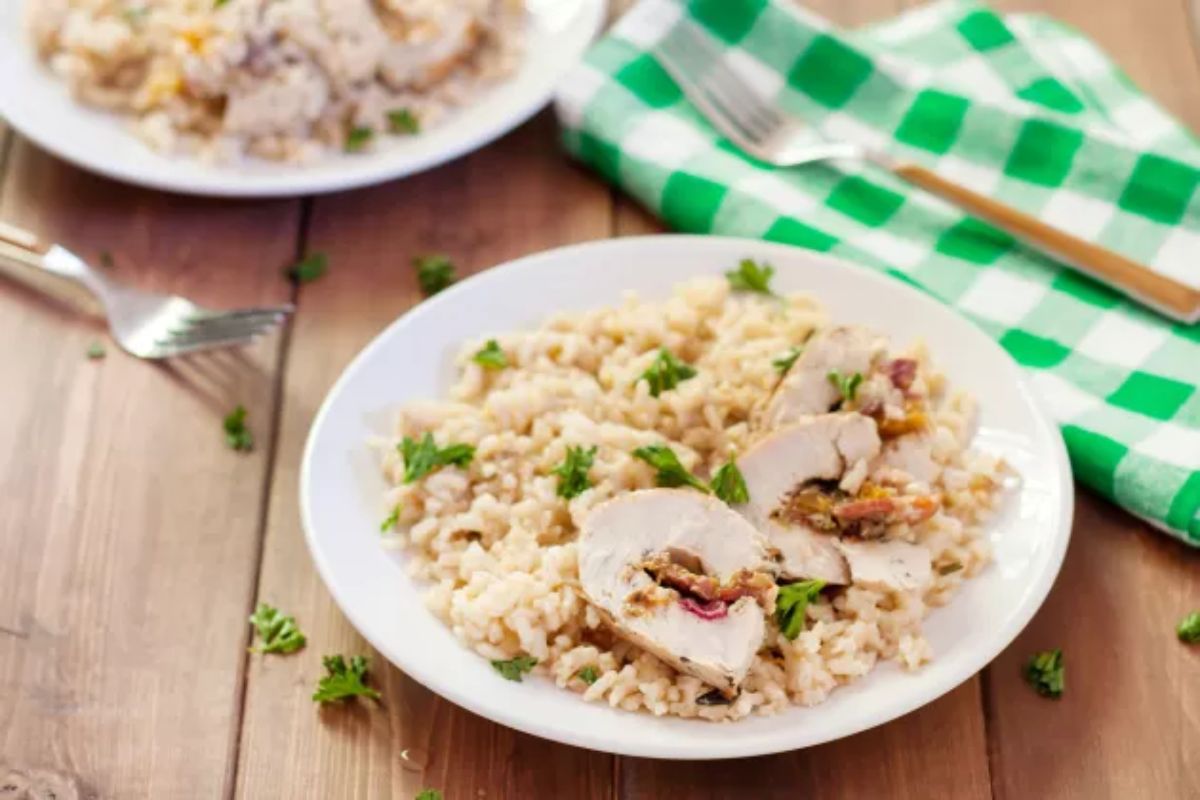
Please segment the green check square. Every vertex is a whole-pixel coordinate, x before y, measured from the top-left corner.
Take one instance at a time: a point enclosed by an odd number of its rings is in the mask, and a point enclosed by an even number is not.
[[[835,38],[824,34],[817,36],[796,62],[788,75],[788,84],[816,102],[829,108],[839,108],[846,104],[856,91],[874,71],[871,61],[863,55]]]
[[[858,176],[850,176],[841,181],[835,188],[826,201],[827,206],[866,226],[877,227],[885,223],[903,204],[905,200],[903,195],[868,181]]]
[[[674,105],[681,100],[682,94],[679,88],[656,60],[650,54],[642,54],[628,63],[615,74],[616,80],[650,108],[662,108]]]
[[[1019,329],[1011,329],[1002,336],[999,343],[1017,362],[1025,366],[1044,369],[1056,366],[1065,360],[1070,353],[1070,349],[1054,341],[1028,333]]]
[[[663,189],[661,203],[662,215],[669,225],[685,231],[705,234],[711,230],[712,222],[728,191],[727,186],[684,172],[674,172],[668,179]]]
[[[726,43],[733,44],[740,42],[753,27],[758,17],[769,4],[767,0],[693,0],[688,9],[696,21]]]
[[[1011,236],[972,217],[964,217],[940,236],[935,246],[937,251],[945,255],[978,264],[989,264],[994,262],[1013,247],[1015,243]]]
[[[1055,110],[1066,113],[1077,113],[1085,109],[1082,102],[1060,81],[1054,78],[1044,77],[1036,80],[1018,91],[1017,96],[1030,102]]]
[[[1200,180],[1200,171],[1186,164],[1153,154],[1144,154],[1137,160],[1132,174],[1117,203],[1121,208],[1164,224],[1174,225],[1180,222]]]
[[[957,25],[957,30],[961,35],[975,50],[985,51],[997,48],[1012,42],[1016,39],[1000,18],[992,11],[980,10],[972,13],[963,18]]]
[[[582,130],[578,137],[578,155],[581,160],[590,165],[600,173],[603,178],[611,183],[617,183],[620,176],[620,164],[621,152],[619,148],[602,140]]]
[[[1004,169],[1005,175],[1039,185],[1050,187],[1060,186],[1070,171],[1073,160],[1083,141],[1083,132],[1044,120],[1030,119],[1023,123]]]
[[[1177,493],[1168,513],[1166,522],[1173,527],[1182,530],[1187,530],[1190,522],[1195,523],[1191,516],[1196,508],[1200,507],[1200,470],[1192,473]],[[1200,534],[1200,528],[1196,531]]]
[[[1084,483],[1101,492],[1112,495],[1115,474],[1118,466],[1128,452],[1128,447],[1105,436],[1073,425],[1067,425],[1062,427],[1062,433],[1076,477]]]
[[[819,229],[807,225],[789,217],[781,217],[763,234],[763,238],[768,241],[790,244],[822,252],[828,252],[840,241],[835,237]]]
[[[925,89],[919,93],[903,118],[895,133],[897,141],[934,153],[943,154],[949,151],[956,140],[969,104],[966,98],[932,89]]]
[[[1171,419],[1188,398],[1194,393],[1195,387],[1177,381],[1140,371],[1133,371],[1129,376],[1107,399],[1111,404],[1161,420]]]

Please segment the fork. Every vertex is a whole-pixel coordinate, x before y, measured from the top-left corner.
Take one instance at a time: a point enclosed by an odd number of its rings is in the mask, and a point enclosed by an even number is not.
[[[1169,317],[1187,323],[1200,322],[1200,291],[1156,272],[1116,252],[1077,237],[1014,208],[958,184],[914,162],[898,160],[884,152],[852,141],[812,141],[802,121],[777,110],[728,65],[709,39],[689,25],[681,25],[659,43],[655,51],[662,65],[688,98],[719,132],[755,159],[783,168],[838,159],[868,162],[987,221],[1010,234],[1028,246],[1129,295]]]
[[[67,279],[82,286],[102,304],[115,340],[128,353],[144,359],[162,359],[205,350],[247,343],[279,325],[295,310],[290,304],[219,311],[204,308],[180,296],[142,291],[122,285],[62,246],[55,244],[46,245],[28,231],[0,222],[0,259],[32,268],[38,276],[47,274]]]

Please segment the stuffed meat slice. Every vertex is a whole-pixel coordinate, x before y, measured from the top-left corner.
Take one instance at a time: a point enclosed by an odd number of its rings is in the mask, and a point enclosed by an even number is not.
[[[764,535],[718,499],[690,489],[652,489],[621,495],[594,508],[583,523],[579,544],[580,581],[587,597],[616,632],[677,668],[710,684],[727,696],[735,695],[765,635],[764,613],[773,611],[775,593],[774,564]]]
[[[793,423],[809,415],[826,413],[839,405],[843,398],[837,384],[828,377],[832,374],[849,376],[868,374],[877,356],[885,349],[885,342],[862,327],[846,326],[835,326],[812,336],[805,344],[801,353],[781,381],[770,398],[760,421],[760,427],[774,428]]]

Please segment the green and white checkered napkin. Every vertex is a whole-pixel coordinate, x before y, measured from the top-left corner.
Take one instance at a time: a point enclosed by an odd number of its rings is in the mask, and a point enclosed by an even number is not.
[[[680,230],[757,237],[828,252],[878,268],[929,292],[984,327],[1024,368],[1060,423],[1078,479],[1192,546],[1200,544],[1200,327],[1172,324],[1108,289],[1015,244],[1010,237],[872,167],[817,165],[779,170],[745,158],[697,114],[651,54],[656,43],[686,25],[698,25],[721,49],[727,61],[781,106],[819,125],[828,137],[861,141],[919,161],[974,189],[1008,202],[1078,235],[1103,243],[1192,285],[1200,285],[1200,143],[1145,96],[1089,41],[1062,25],[1038,16],[1000,16],[973,2],[947,2],[921,8],[871,29],[846,33],[782,0],[643,0],[602,39],[564,82],[558,101],[567,149]]]

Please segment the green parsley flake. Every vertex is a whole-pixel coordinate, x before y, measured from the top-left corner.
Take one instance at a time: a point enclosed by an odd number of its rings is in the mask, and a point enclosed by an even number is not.
[[[420,129],[420,122],[416,115],[408,109],[404,108],[400,108],[387,112],[388,127],[390,132],[394,134],[405,134],[409,135],[418,133]]]
[[[310,254],[287,270],[286,275],[293,280],[301,284],[309,283],[321,277],[327,272],[328,258],[326,254],[319,252]]]
[[[567,499],[575,498],[592,486],[588,473],[593,464],[598,447],[585,448],[581,446],[568,446],[564,461],[553,469],[552,473],[559,477],[558,486],[556,492],[557,496]]]
[[[443,800],[443,793],[439,790],[428,788],[418,793],[413,800]]]
[[[284,615],[276,609],[265,603],[259,603],[254,614],[249,617],[249,622],[254,625],[261,643],[258,648],[251,647],[250,651],[285,654],[294,652],[302,648],[306,643],[306,637],[298,628],[294,617]]]
[[[140,24],[148,14],[150,10],[148,7],[131,7],[122,10],[122,16],[127,23],[131,26],[136,26]]]
[[[509,366],[509,362],[505,353],[500,347],[498,343],[495,339],[491,339],[486,342],[484,347],[474,354],[472,358],[475,362],[488,369],[503,369]]]
[[[237,451],[250,451],[253,447],[254,440],[251,432],[246,425],[247,412],[243,405],[238,405],[233,411],[224,418],[223,425],[227,443],[229,447]]]
[[[964,568],[962,562],[954,561],[942,566],[938,568],[938,574],[944,576],[952,574],[962,570]]]
[[[863,380],[863,374],[856,372],[849,376],[844,375],[838,371],[832,371],[827,374],[827,379],[838,391],[844,402],[850,402],[854,400],[858,389]]]
[[[579,670],[576,675],[581,681],[588,685],[594,684],[599,679],[599,674],[596,668],[592,665],[588,665]]]
[[[401,509],[398,504],[382,522],[380,526],[380,532],[386,532],[390,530],[394,530],[398,522]]]
[[[710,487],[715,495],[724,502],[731,505],[745,503],[749,501],[748,489],[743,476],[735,462],[731,460],[717,470],[710,483]]]
[[[316,690],[312,696],[313,701],[324,703],[338,701],[357,696],[369,697],[375,699],[381,698],[381,693],[375,689],[366,685],[365,680],[368,662],[364,656],[353,656],[348,666],[342,655],[324,656],[323,664],[328,674],[320,679]]]
[[[634,457],[643,461],[655,468],[657,486],[671,488],[685,486],[689,486],[705,493],[710,492],[709,488],[700,479],[684,468],[674,451],[663,445],[651,445],[638,448],[633,453]]]
[[[412,483],[441,467],[453,465],[465,468],[473,460],[475,447],[461,443],[452,444],[440,449],[437,447],[431,434],[427,432],[419,442],[406,436],[398,447],[403,457],[405,466],[404,483]]]
[[[369,127],[363,126],[356,126],[347,133],[344,147],[347,152],[359,152],[366,148],[373,138],[374,134],[373,130]]]
[[[680,383],[696,376],[697,372],[694,367],[677,359],[669,350],[662,347],[648,369],[640,376],[638,380],[646,380],[652,397],[657,397],[664,391],[673,389]]]
[[[1025,667],[1024,675],[1028,683],[1042,696],[1056,699],[1062,696],[1064,688],[1064,668],[1062,652],[1060,648],[1036,653],[1030,658]]]
[[[431,296],[445,289],[455,281],[455,265],[447,256],[440,254],[429,254],[415,257],[412,263],[417,272],[418,282],[425,296]]]
[[[782,635],[789,640],[795,640],[805,627],[807,606],[818,599],[821,590],[826,585],[824,581],[813,579],[780,586],[776,601],[775,619]]]
[[[496,671],[507,680],[518,682],[522,682],[522,675],[529,672],[539,661],[531,656],[519,656],[509,660],[492,660],[491,664]]]
[[[227,4],[230,0],[214,0],[213,7],[214,9],[218,9]]]
[[[765,262],[761,264],[751,259],[742,259],[737,270],[730,271],[725,274],[730,285],[734,290],[755,292],[769,295],[774,294],[770,288],[769,283],[775,271],[773,267]]]
[[[89,359],[96,360],[105,358],[106,354],[106,349],[102,342],[96,341],[91,344],[87,349],[86,354]]]
[[[1190,644],[1194,644],[1200,642],[1200,611],[1193,611],[1181,620],[1178,624],[1176,630],[1177,635],[1180,641]]]
[[[787,353],[780,357],[773,360],[772,363],[776,370],[782,375],[786,374],[792,367],[803,351],[803,347],[793,346]]]

